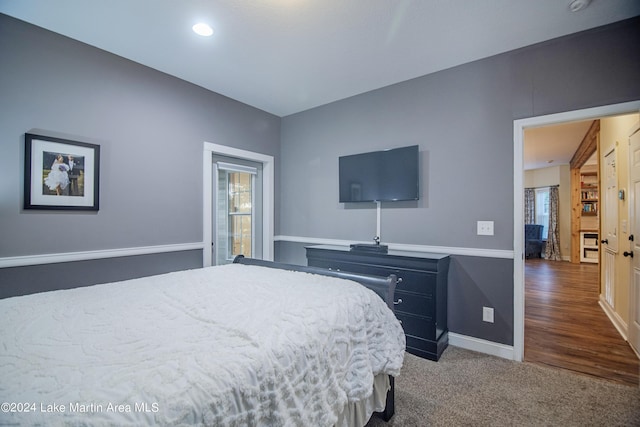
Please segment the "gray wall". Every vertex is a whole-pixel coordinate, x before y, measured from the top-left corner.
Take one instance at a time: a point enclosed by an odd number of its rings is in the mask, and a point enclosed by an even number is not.
[[[202,251],[198,250],[120,257],[107,260],[89,260],[22,267],[12,267],[0,269],[0,299],[15,296],[47,291],[72,288],[89,285],[106,283],[160,274],[175,271],[202,267]]]
[[[175,78],[89,46],[0,14],[0,156],[4,161],[0,190],[0,257],[7,257],[198,242],[202,242],[202,164],[203,142],[207,141],[275,156],[279,154],[280,118]],[[99,144],[101,148],[100,209],[96,214],[22,210],[24,133],[31,131]],[[164,270],[158,263],[167,258],[163,255],[141,259],[145,273]],[[175,256],[179,262],[170,263],[172,269],[191,268],[194,256]],[[106,275],[116,265],[114,260],[104,260],[91,265]],[[22,287],[23,283],[9,281],[8,272],[0,270],[0,286]]]
[[[513,245],[513,119],[640,99],[640,20],[636,19],[453,68],[337,102],[282,119],[137,64],[0,14],[0,153],[5,162],[0,188],[0,257],[159,245],[202,241],[202,141],[208,141],[272,155],[276,158],[276,234],[283,235],[370,241],[375,233],[375,207],[345,206],[337,202],[337,158],[341,155],[401,145],[421,145],[422,192],[420,202],[382,206],[382,238],[384,242],[470,248],[511,250]],[[101,145],[101,210],[97,213],[22,211],[24,133],[35,130]],[[513,261],[508,259],[454,256],[451,265],[449,291],[449,323],[451,331],[510,345],[513,341]],[[199,250],[176,253],[41,266],[0,269],[0,297],[47,288],[33,283],[68,269],[80,272],[74,283],[51,278],[51,289],[136,277],[201,265]],[[304,244],[278,242],[275,249],[277,261],[304,263]],[[476,236],[476,220],[495,220],[495,237]],[[481,323],[482,304],[495,307],[495,325]]]
[[[284,118],[282,126],[281,213],[280,234],[369,241],[376,233],[376,209],[373,203],[365,207],[354,204],[338,204],[338,156],[392,147],[418,144],[421,152],[421,199],[416,203],[384,203],[381,215],[381,235],[383,242],[506,249],[512,247],[513,214],[503,208],[506,203],[512,204],[512,179],[504,180],[505,172],[512,173],[512,150],[495,149],[495,141],[512,141],[512,129],[507,126],[493,126],[489,123],[513,123],[510,111],[502,107],[510,102],[509,91],[502,87],[502,83],[509,80],[509,62],[507,57],[497,57],[399,84]],[[475,235],[476,220],[495,220],[495,238]]]
[[[338,156],[390,147],[419,144],[422,158],[422,196],[418,203],[382,206],[382,242],[433,246],[513,250],[513,120],[522,118],[640,99],[640,18],[631,20],[471,63],[387,87],[283,118],[282,122],[280,208],[280,235],[360,241],[369,241],[376,233],[376,211],[374,205],[360,209],[338,203]],[[449,325],[451,331],[509,345],[513,344],[513,260],[455,256],[451,264],[449,290]],[[278,242],[278,252],[288,262],[304,261],[303,244]],[[476,236],[477,220],[494,220],[495,236]],[[483,305],[495,307],[496,324],[492,325],[481,322]]]

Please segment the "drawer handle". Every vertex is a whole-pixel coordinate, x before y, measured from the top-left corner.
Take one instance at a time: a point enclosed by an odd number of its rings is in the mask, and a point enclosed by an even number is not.
[[[394,301],[394,305],[398,305],[402,303],[403,302],[401,298],[396,301]]]
[[[402,283],[403,279],[401,277],[397,277],[396,284],[396,285],[400,285],[398,284]]]

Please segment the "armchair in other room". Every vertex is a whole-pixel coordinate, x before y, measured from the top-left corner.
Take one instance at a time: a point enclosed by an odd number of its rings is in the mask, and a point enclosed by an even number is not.
[[[525,257],[530,258],[534,257],[541,258],[541,254],[543,245],[542,235],[543,227],[542,225],[532,224],[525,224]]]

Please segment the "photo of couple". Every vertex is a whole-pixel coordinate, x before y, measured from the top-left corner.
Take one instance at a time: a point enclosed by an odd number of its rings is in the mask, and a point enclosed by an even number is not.
[[[43,181],[42,194],[45,195],[84,196],[84,157],[70,154],[61,154],[44,151],[43,156]]]

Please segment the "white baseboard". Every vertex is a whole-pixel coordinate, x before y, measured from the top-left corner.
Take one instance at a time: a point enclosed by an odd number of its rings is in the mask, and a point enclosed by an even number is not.
[[[511,360],[515,360],[515,355],[513,346],[510,346],[481,339],[449,332],[449,344],[458,347]]]
[[[628,342],[628,325],[624,321],[605,300],[603,295],[600,295],[599,304],[614,326],[618,331],[624,340]]]
[[[193,250],[203,250],[203,242],[163,245],[140,247],[100,250],[62,253],[32,255],[0,258],[0,268],[17,267],[56,263],[122,257],[184,251]]]

